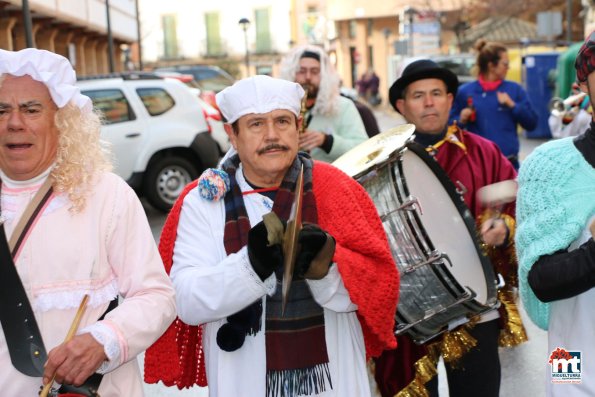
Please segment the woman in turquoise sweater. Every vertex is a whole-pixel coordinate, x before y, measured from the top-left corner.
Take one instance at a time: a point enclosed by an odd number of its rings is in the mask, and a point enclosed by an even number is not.
[[[526,160],[520,170],[518,181],[516,249],[519,260],[519,284],[523,305],[533,322],[541,328],[548,330],[548,351],[542,362],[548,363],[547,397],[574,397],[595,395],[595,379],[592,375],[595,367],[595,343],[593,328],[595,317],[593,306],[595,299],[595,220],[595,122],[592,121],[589,129],[583,135],[548,142],[537,148]],[[576,62],[577,78],[583,91],[593,96],[595,92],[595,31],[579,51]]]
[[[451,122],[456,120],[464,128],[496,143],[517,170],[519,166],[518,157],[519,150],[518,125],[527,130],[533,130],[537,125],[538,117],[530,102],[526,92],[520,85],[513,81],[505,80],[509,67],[509,60],[506,48],[499,43],[489,43],[480,38],[475,45],[477,51],[476,68],[478,72],[478,80],[464,85],[460,87],[453,104],[450,115]]]

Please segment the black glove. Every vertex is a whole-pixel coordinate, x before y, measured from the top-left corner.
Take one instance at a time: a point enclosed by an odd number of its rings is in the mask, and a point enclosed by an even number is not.
[[[301,247],[296,260],[295,269],[295,274],[299,277],[304,277],[310,279],[318,279],[322,278],[327,274],[333,258],[335,247],[335,242],[333,237],[316,225],[310,224],[305,224],[299,233],[298,237],[298,241]]]
[[[261,221],[250,230],[248,236],[248,253],[249,259],[254,270],[263,281],[267,279],[274,271],[278,267],[282,265],[283,259],[283,254],[281,245],[277,244],[269,246],[266,225]]]

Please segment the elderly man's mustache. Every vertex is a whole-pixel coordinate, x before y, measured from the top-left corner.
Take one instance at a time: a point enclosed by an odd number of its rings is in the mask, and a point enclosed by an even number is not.
[[[269,151],[274,150],[288,150],[290,149],[286,146],[277,144],[270,144],[272,145],[268,145],[262,149],[261,149],[256,153],[261,154],[263,154]]]

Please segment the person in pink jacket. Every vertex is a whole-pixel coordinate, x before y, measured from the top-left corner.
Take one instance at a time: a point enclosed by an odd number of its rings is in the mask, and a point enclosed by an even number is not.
[[[67,59],[51,52],[29,48],[16,52],[0,50],[0,209],[3,221],[0,232],[4,231],[12,246],[16,236],[22,236],[10,251],[1,232],[0,255],[4,255],[0,272],[0,279],[11,289],[3,288],[0,306],[0,390],[6,396],[37,396],[42,385],[53,384],[54,393],[70,393],[73,386],[96,389],[102,397],[143,396],[142,385],[136,357],[157,339],[175,318],[174,290],[165,272],[143,209],[133,190],[122,180],[110,171],[111,165],[100,143],[100,116],[93,111],[90,99],[80,93],[75,84],[75,72]],[[76,331],[69,341],[65,340],[80,306],[85,306]],[[41,202],[30,217],[23,214],[39,196]],[[23,233],[16,228],[21,218],[30,220]],[[81,304],[86,295],[86,305]]]

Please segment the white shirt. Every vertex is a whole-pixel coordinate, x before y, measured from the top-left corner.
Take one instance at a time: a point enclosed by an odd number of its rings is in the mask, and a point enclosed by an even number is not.
[[[595,289],[593,288],[576,296],[566,299],[552,302],[548,330],[548,351],[544,361],[546,368],[546,395],[557,397],[591,397],[595,395],[595,327],[595,311],[593,307],[595,300]],[[582,384],[552,384],[552,368],[549,362],[550,354],[559,347],[569,351],[581,351],[581,364]],[[576,241],[569,247],[569,251],[576,249],[591,237],[588,226]],[[595,216],[588,222],[589,226],[595,220]]]
[[[254,336],[247,336],[243,346],[234,352],[226,352],[220,349],[216,342],[217,331],[226,321],[226,317],[237,312],[260,298],[266,304],[265,297],[274,293],[276,286],[274,274],[263,282],[254,271],[249,261],[246,247],[228,257],[223,244],[225,216],[224,201],[208,201],[199,197],[198,190],[194,189],[185,197],[179,222],[170,276],[174,284],[179,317],[185,322],[192,325],[204,324],[203,343],[210,397],[264,397],[266,392],[265,322],[262,320],[262,330]],[[333,389],[317,395],[328,397],[365,397],[370,395],[365,359],[365,348],[361,327],[356,315],[357,306],[351,301],[336,266],[332,266],[328,275],[322,279],[308,281],[314,299],[323,307],[324,313],[326,342]],[[262,195],[255,193],[244,196],[245,207],[252,226],[261,221],[263,215],[271,210],[273,201]],[[235,175],[242,191],[253,190],[244,179],[240,168]]]

